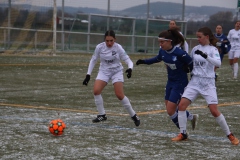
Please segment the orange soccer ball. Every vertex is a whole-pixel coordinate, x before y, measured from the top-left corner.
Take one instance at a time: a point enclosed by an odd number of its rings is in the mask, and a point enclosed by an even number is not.
[[[66,127],[65,123],[60,119],[54,119],[56,120],[52,120],[49,124],[49,128],[48,126],[50,133],[51,133],[56,136],[61,135],[63,134],[64,130]]]

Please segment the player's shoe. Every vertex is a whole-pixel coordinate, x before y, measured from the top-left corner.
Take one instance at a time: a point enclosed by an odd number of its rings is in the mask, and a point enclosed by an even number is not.
[[[238,145],[239,143],[239,141],[232,133],[227,136],[229,140],[230,140],[233,145]]]
[[[191,120],[192,130],[194,130],[197,124],[198,119],[199,115],[197,114],[193,114],[193,119]]]
[[[132,117],[131,117],[137,127],[138,126],[140,125],[140,119],[139,118],[136,114]]]
[[[92,121],[93,123],[97,123],[102,121],[106,121],[107,119],[106,115],[97,115],[97,118],[93,119]]]
[[[172,138],[172,141],[180,141],[187,140],[188,136],[188,134],[185,134],[181,133],[176,136],[177,137]]]

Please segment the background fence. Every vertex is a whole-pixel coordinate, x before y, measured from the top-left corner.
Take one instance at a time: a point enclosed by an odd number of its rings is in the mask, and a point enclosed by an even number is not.
[[[146,17],[130,17],[126,15],[124,16],[116,11],[111,11],[111,9],[115,9],[118,4],[113,1],[105,0],[100,2],[98,1],[95,2],[107,7],[103,9],[102,14],[84,13],[82,11],[70,12],[69,7],[74,0],[41,1],[33,0],[2,0],[0,3],[0,12],[2,16],[0,19],[0,46],[1,50],[12,52],[32,53],[45,52],[50,52],[55,53],[56,51],[77,52],[93,52],[95,46],[103,40],[103,35],[107,29],[113,29],[117,35],[117,42],[123,45],[124,49],[131,53],[138,52],[157,53],[159,46],[156,38],[161,31],[168,29],[169,20],[163,19],[153,19],[149,18],[149,5],[146,0],[145,7],[142,11],[147,13]],[[187,22],[178,20],[177,25],[181,27],[181,32],[186,36]],[[191,47],[196,44],[195,38],[187,40]],[[178,14],[181,15],[181,9]],[[54,5],[54,1],[56,1],[56,5]]]

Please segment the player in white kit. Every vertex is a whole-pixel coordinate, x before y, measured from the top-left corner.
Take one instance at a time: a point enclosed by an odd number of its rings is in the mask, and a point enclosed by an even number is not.
[[[133,66],[133,63],[120,44],[115,42],[115,35],[114,31],[110,30],[106,32],[104,37],[105,41],[97,45],[95,49],[94,53],[90,61],[86,77],[83,82],[83,85],[87,85],[90,79],[90,76],[95,65],[100,58],[100,64],[99,71],[97,77],[95,81],[93,90],[95,102],[98,112],[97,118],[93,119],[93,123],[95,123],[107,120],[107,119],[103,103],[103,99],[101,93],[104,88],[108,83],[111,80],[114,87],[115,95],[120,101],[122,105],[127,111],[131,117],[137,127],[140,125],[140,120],[133,109],[131,104],[128,98],[124,95],[123,86],[124,79],[123,74],[123,67],[120,61],[124,61],[128,65],[128,69],[126,71],[128,78],[131,78]]]
[[[184,38],[184,44],[182,46],[179,44],[175,45],[178,47],[182,49],[188,53],[189,53],[189,46],[185,38],[181,32],[178,30],[180,30],[178,26],[176,25],[176,21],[174,20],[170,20],[169,25],[169,29],[177,29],[179,32]]]
[[[196,99],[198,95],[201,95],[206,101],[211,114],[215,117],[217,122],[231,142],[231,143],[235,145],[239,144],[239,141],[230,131],[224,116],[218,109],[217,105],[218,101],[215,84],[215,74],[214,70],[215,66],[220,68],[221,62],[220,56],[218,50],[215,46],[217,41],[212,32],[208,27],[202,27],[197,32],[197,36],[199,44],[193,48],[190,54],[193,60],[193,64],[192,77],[185,90],[180,101],[179,106],[178,118],[180,130],[180,134],[176,137],[172,138],[172,141],[179,141],[186,140],[188,137],[186,130],[187,124],[186,108]]]
[[[240,21],[237,21],[235,24],[235,28],[230,30],[227,37],[229,40],[231,45],[231,49],[228,54],[229,62],[230,65],[233,72],[233,79],[237,79],[238,73],[238,68],[239,68],[238,64],[238,60],[240,56]]]

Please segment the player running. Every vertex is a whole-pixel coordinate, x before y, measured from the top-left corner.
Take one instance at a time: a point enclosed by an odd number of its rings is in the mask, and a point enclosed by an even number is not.
[[[221,62],[218,50],[215,46],[217,41],[212,32],[208,27],[203,27],[198,30],[196,34],[198,39],[199,45],[195,46],[192,50],[190,54],[193,60],[193,64],[192,77],[190,81],[185,89],[178,107],[179,108],[178,117],[179,124],[180,128],[180,134],[176,137],[172,138],[172,141],[179,141],[186,140],[188,137],[186,128],[187,128],[186,122],[187,124],[186,108],[196,99],[199,94],[206,100],[209,109],[211,113],[216,119],[217,122],[220,126],[231,142],[231,143],[235,145],[239,144],[239,141],[230,131],[224,116],[218,109],[217,105],[218,101],[215,84],[215,77],[214,66],[220,67]]]
[[[239,66],[238,65],[238,60],[240,56],[240,21],[237,21],[235,24],[235,28],[230,30],[227,37],[229,40],[231,44],[231,49],[228,55],[229,63],[233,72],[233,79],[237,79]]]
[[[100,64],[99,71],[97,77],[95,81],[93,90],[95,102],[98,112],[97,118],[93,119],[92,122],[95,123],[107,120],[106,114],[104,109],[103,100],[101,93],[105,86],[108,84],[109,80],[111,80],[114,87],[115,94],[120,101],[122,105],[127,111],[131,117],[137,127],[140,125],[140,120],[133,109],[129,100],[124,94],[123,87],[124,78],[123,75],[123,67],[120,60],[122,60],[128,65],[128,69],[126,71],[128,78],[131,78],[132,73],[133,63],[120,44],[115,42],[115,35],[114,31],[110,30],[105,33],[104,39],[105,37],[105,41],[97,45],[93,55],[90,61],[86,77],[83,82],[83,85],[87,85],[90,79],[90,76],[95,65],[98,59],[100,59]]]
[[[188,53],[184,51],[178,47],[176,47],[176,44],[181,44],[181,46],[184,42],[184,39],[182,35],[175,29],[169,29],[169,30],[161,32],[158,39],[160,47],[159,54],[156,56],[152,58],[144,60],[140,59],[136,62],[136,65],[142,64],[146,64],[151,65],[149,64],[157,63],[162,61],[166,64],[168,76],[168,80],[166,85],[165,96],[165,103],[167,112],[174,124],[179,128],[178,119],[178,111],[177,106],[181,98],[182,93],[184,92],[184,88],[187,86],[188,82],[188,78],[187,73],[191,71],[193,66],[192,59],[188,54]],[[192,123],[192,128],[194,131],[198,117],[198,115],[194,115],[190,113],[187,111],[186,113],[187,119],[191,121]]]

